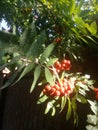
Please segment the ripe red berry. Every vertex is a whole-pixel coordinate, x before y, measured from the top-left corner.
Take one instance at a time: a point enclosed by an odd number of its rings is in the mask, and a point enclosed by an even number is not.
[[[45,87],[46,92],[47,91],[50,91],[51,89],[51,87],[48,83]]]
[[[67,90],[67,94],[68,96],[71,92],[71,90]]]
[[[59,90],[56,90],[55,92],[55,96],[60,96],[60,94],[61,94]]]
[[[98,100],[98,94],[97,92],[95,96],[96,100]]]
[[[68,82],[63,82],[63,85],[66,91],[68,88]]]
[[[57,90],[61,89],[60,88],[57,83],[56,85],[55,83],[54,88]]]
[[[62,62],[62,64],[67,64],[67,60],[65,59],[63,59]]]
[[[50,96],[54,96],[54,94],[56,90],[56,89],[52,87],[50,91]]]
[[[60,87],[60,90],[61,96],[64,96],[65,92],[65,88],[64,87]]]
[[[58,61],[56,61],[54,65],[54,66],[56,69],[60,69],[61,67],[61,63]]]
[[[96,93],[98,93],[98,88],[95,88],[92,90]]]

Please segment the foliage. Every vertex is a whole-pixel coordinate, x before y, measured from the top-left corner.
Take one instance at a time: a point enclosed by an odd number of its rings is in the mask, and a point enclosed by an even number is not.
[[[66,95],[61,96],[60,90],[55,97],[47,96],[42,90],[39,98],[38,103],[46,102],[45,115],[50,111],[52,116],[56,115],[54,114],[62,113],[67,106],[66,119],[67,121],[73,113],[74,117],[74,124],[76,124],[78,119],[77,110],[77,102],[84,103],[89,103],[88,98],[88,91],[92,91],[94,82],[86,75],[82,75],[81,73],[73,73],[68,64],[59,65],[62,67],[58,69],[58,66],[55,66],[55,62],[65,59],[73,61],[79,60],[83,59],[81,58],[82,52],[86,47],[92,49],[98,49],[97,36],[98,35],[97,28],[97,20],[96,16],[98,15],[97,0],[91,1],[85,2],[85,0],[70,0],[72,1],[64,0],[57,0],[59,1],[53,0],[54,1],[48,0],[40,0],[36,1],[32,0],[13,0],[15,1],[9,0],[2,0],[0,4],[2,8],[0,8],[0,19],[5,19],[10,27],[12,32],[7,32],[1,31],[0,34],[3,38],[0,38],[0,57],[1,55],[0,64],[0,71],[4,70],[6,66],[11,72],[6,82],[2,85],[1,89],[5,88],[16,83],[20,80],[25,76],[31,72],[33,73],[32,79],[32,83],[30,91],[31,93],[38,85],[37,89],[41,84],[42,88],[48,83],[51,87],[52,86],[58,83],[61,85],[64,78],[67,80],[67,85],[69,84],[71,91],[64,93]],[[60,74],[57,70],[61,71]],[[38,81],[41,79],[41,82]],[[69,82],[72,81],[72,83]],[[92,110],[92,104],[91,106]]]
[[[92,130],[90,129],[97,130],[98,128],[98,102],[94,101],[93,103],[93,101],[89,101],[89,102],[94,113],[92,114],[88,114],[87,117],[87,127],[86,125],[87,130]]]

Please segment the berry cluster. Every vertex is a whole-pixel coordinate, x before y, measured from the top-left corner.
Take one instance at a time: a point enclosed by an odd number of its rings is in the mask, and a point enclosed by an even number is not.
[[[56,72],[60,73],[59,72],[67,70],[70,70],[71,66],[71,61],[69,60],[64,59],[60,62],[61,61],[57,61],[54,63],[54,67],[56,71]]]
[[[44,87],[43,92],[44,94],[51,97],[62,96],[66,96],[70,95],[73,91],[74,87],[74,82],[70,80],[68,80],[65,78],[60,82],[62,83],[58,83],[58,82],[54,84],[56,85],[51,86],[53,85],[48,84]]]

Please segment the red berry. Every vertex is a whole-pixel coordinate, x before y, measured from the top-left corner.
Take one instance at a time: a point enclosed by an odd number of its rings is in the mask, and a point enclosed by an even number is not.
[[[57,90],[61,89],[60,88],[57,84],[53,86],[55,87],[54,88]]]
[[[67,92],[66,94],[65,92],[64,96],[68,96]]]
[[[60,96],[60,94],[61,94],[59,90],[56,90],[55,92],[55,96]]]
[[[96,94],[98,92],[98,88],[94,88],[93,90]]]
[[[67,92],[68,96],[72,91],[70,90],[68,90]]]
[[[54,96],[54,94],[56,90],[56,89],[52,87],[50,91],[50,96]]]
[[[71,61],[69,60],[67,60],[67,64],[70,65],[71,63]]]
[[[60,69],[61,67],[61,63],[58,61],[56,61],[54,65],[54,66],[56,69]]]
[[[49,84],[45,86],[45,90],[48,91],[52,90],[51,89],[51,86]]]
[[[66,79],[63,79],[62,83],[63,81],[63,86],[67,86],[68,85],[68,81]]]
[[[95,96],[96,100],[98,100],[98,94],[97,92]]]
[[[60,90],[61,96],[64,96],[65,92],[65,88],[64,87],[60,87]]]
[[[62,64],[67,64],[67,60],[63,59],[62,62]]]

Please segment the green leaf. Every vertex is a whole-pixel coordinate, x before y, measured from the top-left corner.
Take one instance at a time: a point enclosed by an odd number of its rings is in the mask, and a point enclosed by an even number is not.
[[[90,24],[92,25],[90,25],[86,23],[85,26],[92,35],[93,33],[93,35],[97,33],[97,26],[95,21]]]
[[[87,91],[89,91],[89,90],[88,86],[82,83],[83,82],[78,82],[77,85],[83,89]]]
[[[71,0],[70,5],[70,11],[69,9],[70,14],[74,14],[73,13],[75,9],[76,4],[76,0]]]
[[[74,125],[78,125],[78,118],[77,109],[76,98],[74,98],[71,100],[73,112],[74,118]]]
[[[88,103],[90,104],[90,107],[93,113],[96,115],[98,114],[98,109],[97,102],[89,100],[88,99]]]
[[[78,126],[78,122],[79,118],[77,113],[78,112],[74,111],[74,125]]]
[[[92,41],[92,42],[96,43],[96,41],[94,40],[95,39],[90,36],[88,36],[86,37]],[[96,47],[96,46],[95,45],[95,47]]]
[[[22,73],[16,82],[17,82],[22,78],[34,68],[35,64],[33,63],[31,63],[27,66],[26,66]]]
[[[53,58],[49,59],[49,61],[47,61],[47,66],[51,66],[59,59],[57,58]]]
[[[85,90],[84,90],[80,88],[79,89],[79,93],[84,96],[86,96],[86,94]]]
[[[55,46],[55,44],[51,43],[53,44],[47,45],[49,46],[45,49],[40,58],[40,62],[42,65],[51,54]]]
[[[66,116],[66,120],[68,120],[71,116],[71,112],[72,110],[70,98],[68,96],[68,108]]]
[[[45,76],[48,83],[53,84],[54,84],[53,76],[49,69],[47,68],[45,68]]]
[[[32,92],[34,88],[39,77],[41,72],[41,68],[38,64],[38,66],[36,66],[34,73],[34,78],[33,82],[31,86],[30,92]]]
[[[90,31],[93,35],[97,33],[97,25],[95,21],[91,23],[90,27]]]
[[[23,33],[20,37],[19,42],[21,43],[19,44],[23,46],[25,43],[26,45],[28,31],[28,28],[26,28]]]
[[[55,104],[55,100],[51,100],[53,101],[48,102],[45,110],[45,114],[47,114],[53,107],[54,102]]]
[[[28,48],[28,43],[30,47],[29,41],[30,42],[31,42],[35,39],[36,35],[36,28],[33,22],[31,25],[26,28],[20,37],[19,41],[21,46],[25,49],[27,50]]]
[[[48,98],[46,95],[42,95],[44,96],[40,97],[37,103],[38,104],[40,104],[46,101]]]
[[[83,17],[76,17],[75,20],[76,23],[78,28],[80,29],[78,30],[81,30],[83,34],[87,34],[87,31],[85,27],[85,23],[83,19],[81,18]]]
[[[86,98],[80,95],[77,95],[77,101],[81,103],[87,103],[87,100],[85,99]]]
[[[66,98],[64,95],[61,99],[61,112],[63,110],[66,104],[67,99]]]
[[[98,119],[97,115],[88,114],[87,117],[87,122],[93,125],[97,125]]]
[[[55,107],[52,107],[52,111],[51,116],[54,116],[56,112],[56,111]]]
[[[45,42],[45,37],[46,39],[45,32],[44,31],[42,32],[41,33],[38,37],[37,35],[37,39],[36,37],[32,44],[26,55],[26,57],[32,57],[33,59],[39,57],[39,56],[43,51],[43,45]]]
[[[84,0],[80,0],[78,5],[76,9],[76,14],[78,14],[78,16],[81,12],[81,8],[83,4]]]

